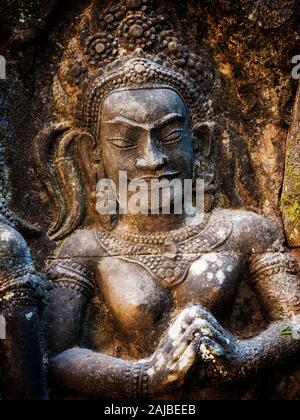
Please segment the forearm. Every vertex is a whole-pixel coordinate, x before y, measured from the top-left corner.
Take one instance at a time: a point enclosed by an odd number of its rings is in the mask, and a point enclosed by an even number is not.
[[[78,292],[73,290],[62,288],[52,289],[48,294],[47,299],[48,303],[46,316],[47,322],[47,329],[46,333],[47,339],[47,346],[50,356],[52,357],[61,353],[64,351],[80,345],[82,328],[84,316],[87,304],[87,300],[85,296]]]
[[[100,354],[87,350],[76,348],[65,352],[51,360],[51,372],[52,380],[58,385],[70,390],[78,392],[85,396],[122,399],[136,399],[149,397],[151,393],[149,389],[148,366],[147,361],[127,361]]]
[[[50,356],[54,356],[74,347],[79,347],[82,336],[82,328],[88,303],[94,293],[94,288],[93,281],[85,275],[85,269],[74,263],[64,262],[55,266],[49,273],[49,277],[51,284],[47,294],[47,311],[46,316],[48,328],[47,329],[47,340]]]
[[[16,291],[3,295],[1,307],[1,314],[5,320],[6,328],[5,333],[6,337],[2,342],[2,352],[3,394],[6,399],[15,400],[43,400],[47,399],[47,393],[44,380],[43,367],[43,359],[41,347],[40,326],[40,321],[38,307],[38,302],[33,292],[28,290]]]
[[[51,360],[51,371],[52,379],[58,386],[75,391],[82,395],[101,398],[128,399],[148,399],[170,394],[183,385],[190,370],[195,364],[198,357],[201,336],[199,332],[199,327],[194,318],[207,313],[201,308],[189,307],[181,312],[164,336],[153,354],[149,358],[136,361],[124,360],[88,350],[76,348],[63,353]]]
[[[282,365],[292,359],[300,356],[300,341],[296,339],[291,335],[285,335],[283,332],[286,327],[289,326],[295,330],[299,327],[292,322],[278,322],[274,323],[265,331],[256,337],[250,340],[240,342],[241,346],[241,362],[238,376],[242,379],[250,376],[254,376],[261,371],[276,367]]]
[[[299,329],[299,324],[295,325],[299,320],[300,297],[300,287],[299,268],[291,255],[282,250],[277,252],[272,250],[268,253],[255,255],[251,256],[250,269],[250,284],[255,292],[262,307],[270,320],[273,322],[268,329],[255,338],[242,343],[242,347],[245,353],[245,371],[251,374],[255,374],[262,369],[267,369],[286,362],[292,358],[297,357],[300,353],[300,341],[293,338],[293,335],[284,335],[283,330],[288,326],[292,327],[294,330]],[[278,245],[274,244],[274,250]]]

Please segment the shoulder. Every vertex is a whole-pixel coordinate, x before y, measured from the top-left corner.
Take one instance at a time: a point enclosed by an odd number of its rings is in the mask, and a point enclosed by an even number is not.
[[[89,298],[95,295],[97,288],[96,271],[97,265],[105,254],[104,250],[101,246],[98,236],[98,231],[94,229],[82,229],[75,232],[64,240],[56,252],[54,259],[49,268],[48,277],[51,281],[52,285],[49,289],[57,288],[70,289],[85,295]]]
[[[280,237],[280,233],[278,228],[275,223],[265,217],[252,212],[237,210],[221,210],[216,212],[216,216],[225,222],[232,224],[232,233],[229,241],[231,248],[243,253],[259,253],[266,252]]]
[[[71,259],[75,260],[99,258],[105,255],[104,250],[97,239],[97,230],[93,229],[81,229],[83,230],[78,230],[64,240],[57,250],[55,255],[57,259]]]
[[[10,258],[15,259],[13,258],[24,260],[31,260],[30,253],[27,245],[22,235],[18,232],[12,227],[4,223],[0,223],[0,259]]]

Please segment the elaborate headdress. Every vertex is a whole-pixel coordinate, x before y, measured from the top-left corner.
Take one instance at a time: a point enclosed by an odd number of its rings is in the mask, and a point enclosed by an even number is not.
[[[194,121],[198,121],[202,110],[204,94],[207,94],[213,83],[213,74],[208,60],[205,59],[203,50],[195,54],[195,40],[188,39],[185,35],[186,29],[182,27],[172,1],[163,2],[164,6],[160,5],[156,6],[152,0],[122,0],[118,1],[109,1],[106,7],[99,14],[100,2],[96,1],[84,14],[77,34],[72,39],[67,49],[54,82],[54,97],[58,110],[62,113],[72,115],[88,125],[93,124],[92,119],[98,116],[92,116],[94,110],[109,91],[132,86],[143,85],[164,85],[174,88],[183,96],[190,108]],[[82,109],[84,117],[82,121]]]
[[[186,78],[179,73],[169,67],[161,65],[153,61],[145,55],[142,50],[136,50],[132,57],[126,57],[114,64],[113,68],[105,74],[95,79],[89,86],[84,96],[82,113],[84,123],[88,129],[92,131],[95,136],[99,131],[99,111],[100,105],[104,98],[112,91],[125,88],[134,88],[143,86],[143,88],[159,86],[171,88],[177,91],[183,98],[187,105],[194,123],[199,122],[197,117],[198,111],[203,103],[203,94],[196,82]]]
[[[59,217],[50,230],[50,237],[58,239],[73,231],[80,222],[86,206],[83,200],[83,189],[79,181],[75,186],[74,179],[81,168],[76,168],[76,139],[83,135],[96,139],[99,127],[99,108],[105,96],[111,92],[119,89],[143,87],[166,87],[174,89],[181,95],[188,106],[194,126],[205,118],[207,93],[211,90],[214,78],[210,65],[210,60],[206,60],[203,51],[193,52],[197,49],[196,40],[187,38],[186,31],[177,15],[174,1],[157,2],[150,0],[111,0],[106,2],[95,0],[91,6],[84,12],[80,25],[70,42],[63,57],[53,83],[53,95],[59,118],[70,122],[56,127],[37,139],[38,160],[42,163],[39,170],[46,167],[48,145],[53,144],[53,138],[59,136],[60,140],[54,151],[53,164],[42,175],[49,193],[54,194],[59,205]],[[41,149],[40,142],[44,144]]]

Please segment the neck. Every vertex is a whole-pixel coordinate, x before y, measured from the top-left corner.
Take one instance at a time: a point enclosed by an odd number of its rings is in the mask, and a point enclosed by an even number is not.
[[[171,214],[169,215],[126,215],[120,216],[118,225],[116,229],[117,230],[139,233],[145,233],[166,232],[174,230],[179,229],[184,226],[185,222],[185,215],[177,215]]]

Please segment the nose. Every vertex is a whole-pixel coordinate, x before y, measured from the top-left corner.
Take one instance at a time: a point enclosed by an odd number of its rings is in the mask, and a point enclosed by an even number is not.
[[[167,162],[167,156],[162,153],[159,148],[155,140],[149,136],[143,152],[143,156],[137,160],[136,167],[141,170],[156,171],[162,169],[166,166]]]

